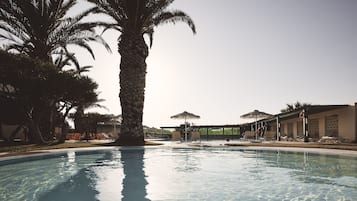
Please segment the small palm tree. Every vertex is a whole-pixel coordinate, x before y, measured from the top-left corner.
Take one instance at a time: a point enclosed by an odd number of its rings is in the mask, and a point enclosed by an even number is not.
[[[121,127],[121,133],[117,143],[125,145],[140,145],[144,143],[144,138],[142,122],[144,101],[146,70],[147,66],[145,61],[148,55],[148,46],[145,42],[144,35],[147,34],[150,40],[150,48],[152,44],[154,28],[165,23],[175,23],[181,21],[187,23],[193,32],[196,32],[195,26],[191,18],[182,11],[171,11],[167,10],[168,6],[175,0],[86,0],[95,4],[99,8],[94,12],[103,13],[113,18],[115,22],[105,24],[106,28],[113,28],[121,32],[118,42],[118,50],[121,56],[120,71],[120,93],[119,95],[121,104],[123,121]]]
[[[94,8],[85,11],[73,17],[67,17],[68,12],[77,2],[77,0],[0,0],[0,32],[0,39],[6,39],[6,51],[14,50],[29,56],[29,57],[53,63],[52,56],[63,55],[74,63],[78,69],[79,65],[73,53],[68,52],[67,45],[76,45],[86,49],[94,59],[94,54],[88,43],[90,41],[101,42],[109,51],[109,47],[101,37],[95,33],[94,28],[97,24],[93,23],[85,23],[79,22],[85,17],[92,12]]]
[[[312,105],[308,103],[302,103],[298,101],[296,103],[290,104],[286,104],[286,108],[282,109],[281,108],[281,112],[289,112],[293,111],[297,109],[303,108],[307,106],[308,106]]]

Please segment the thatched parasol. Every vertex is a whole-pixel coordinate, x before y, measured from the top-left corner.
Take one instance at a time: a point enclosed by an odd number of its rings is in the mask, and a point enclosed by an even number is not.
[[[185,142],[187,142],[187,119],[199,119],[200,117],[200,116],[190,113],[186,111],[183,112],[172,116],[170,117],[173,119],[184,119],[185,123],[184,121],[185,125]]]

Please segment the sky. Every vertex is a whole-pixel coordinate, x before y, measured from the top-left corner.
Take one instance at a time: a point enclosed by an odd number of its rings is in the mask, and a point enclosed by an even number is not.
[[[251,119],[240,119],[241,115],[257,109],[272,114],[277,114],[289,103],[300,102],[314,104],[354,104],[357,100],[357,1],[352,0],[187,0],[177,0],[168,8],[172,10],[182,10],[190,16],[195,23],[198,33],[194,35],[186,23],[166,24],[155,29],[153,45],[147,59],[147,72],[143,124],[149,126],[178,126],[183,120],[169,119],[173,115],[185,111],[200,115],[201,119],[189,121],[197,125],[236,124],[255,121]],[[96,57],[95,61],[83,50],[75,50],[81,65],[94,65],[88,75],[99,84],[99,97],[106,100],[101,103],[109,109],[90,109],[103,113],[121,114],[119,96],[119,72],[120,56],[117,52],[117,39],[121,33],[109,31],[102,35],[110,45],[113,52],[109,54],[102,45],[92,44]]]

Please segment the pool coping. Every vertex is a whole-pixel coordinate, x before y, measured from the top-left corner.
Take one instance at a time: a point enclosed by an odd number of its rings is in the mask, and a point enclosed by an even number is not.
[[[68,152],[79,152],[103,150],[126,149],[145,149],[166,148],[173,149],[177,148],[184,149],[211,149],[234,150],[259,150],[276,151],[299,152],[304,152],[320,154],[333,155],[337,155],[357,157],[357,151],[355,150],[336,149],[330,148],[324,148],[302,147],[290,147],[285,145],[279,146],[266,146],[262,144],[258,146],[249,144],[247,143],[243,145],[241,144],[233,144],[220,143],[216,144],[207,142],[198,142],[188,143],[174,142],[170,141],[169,143],[165,143],[159,146],[117,146],[95,147],[86,147],[72,148],[56,149],[40,150],[36,150],[25,152],[4,152],[0,153],[0,161],[4,161],[9,160],[18,159],[35,156],[43,156],[55,154],[62,154]]]
[[[41,150],[37,150],[25,152],[16,152],[12,154],[13,153],[6,152],[0,153],[0,161],[10,160],[36,156],[42,156],[56,154],[62,154],[68,152],[88,151],[103,150],[110,150],[116,148],[113,146],[114,147],[110,146],[106,147],[89,147],[71,148],[57,149]]]
[[[275,146],[271,146],[270,147],[268,143],[262,143],[258,145],[254,143],[255,144],[249,143],[223,143],[214,145],[210,145],[210,143],[204,143],[192,143],[185,146],[172,146],[170,147],[179,148],[193,148],[195,147],[200,149],[209,148],[220,148],[228,150],[230,149],[245,150],[267,150],[272,151],[277,150],[277,151],[300,152],[306,152],[319,154],[336,155],[340,155],[357,157],[357,150],[340,149],[323,147],[321,148],[312,147],[292,146],[290,147],[285,144],[281,144],[281,146],[277,145]]]

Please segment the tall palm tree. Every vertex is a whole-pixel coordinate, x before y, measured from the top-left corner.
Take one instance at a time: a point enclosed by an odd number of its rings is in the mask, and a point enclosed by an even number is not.
[[[56,57],[63,55],[74,63],[78,69],[79,65],[73,53],[70,53],[67,48],[68,45],[76,45],[85,49],[94,57],[94,54],[88,42],[93,41],[101,43],[110,51],[109,47],[102,38],[102,37],[95,33],[94,29],[97,24],[88,22],[86,23],[80,21],[96,8],[89,9],[73,17],[68,17],[68,12],[77,2],[77,0],[0,0],[0,32],[0,39],[6,39],[6,50],[14,50],[39,60],[53,63],[52,56]]]
[[[154,28],[165,23],[175,23],[181,21],[187,23],[193,32],[196,32],[195,26],[191,18],[183,12],[177,10],[171,11],[166,8],[175,0],[86,0],[95,4],[99,8],[94,12],[103,13],[114,19],[115,23],[107,23],[106,28],[113,28],[121,32],[118,42],[118,50],[121,56],[120,69],[120,93],[119,95],[121,104],[123,121],[122,122],[120,136],[117,142],[123,145],[140,145],[144,143],[144,138],[142,122],[144,101],[146,70],[147,66],[145,61],[148,55],[148,46],[143,38],[146,33],[149,36],[151,48],[153,38]]]

